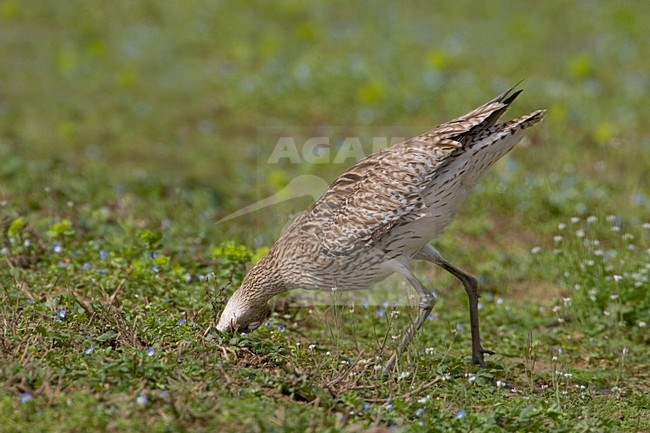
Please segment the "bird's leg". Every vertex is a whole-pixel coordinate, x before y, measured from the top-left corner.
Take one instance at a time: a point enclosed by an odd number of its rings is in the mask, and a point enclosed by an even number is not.
[[[394,368],[397,360],[404,352],[412,340],[415,334],[421,327],[435,305],[436,299],[433,293],[429,292],[406,265],[402,265],[398,270],[415,289],[419,295],[419,306],[418,315],[416,321],[409,326],[399,345],[385,365],[382,372],[385,377],[390,374]]]
[[[493,354],[494,352],[488,350],[484,350],[481,345],[479,325],[478,306],[478,282],[474,277],[464,272],[447,262],[437,250],[430,245],[426,245],[414,258],[421,259],[429,261],[441,267],[453,275],[461,281],[469,298],[469,303],[472,345],[472,362],[485,368],[484,354]]]

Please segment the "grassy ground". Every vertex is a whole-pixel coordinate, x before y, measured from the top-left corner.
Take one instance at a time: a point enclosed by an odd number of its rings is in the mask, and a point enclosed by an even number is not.
[[[209,1],[67,2],[0,0],[0,321],[0,431],[363,431],[376,426],[375,431],[649,431],[648,324],[650,320],[650,154],[647,22],[650,6],[640,2],[448,2],[432,5],[365,2],[229,4]],[[484,346],[496,352],[483,371],[471,366],[468,317],[464,292],[455,280],[425,265],[417,270],[440,295],[434,313],[390,380],[378,379],[375,367],[387,358],[414,311],[390,301],[324,302],[311,308],[299,306],[298,292],[276,301],[274,317],[251,336],[221,336],[214,331],[214,319],[249,265],[311,199],[297,199],[220,225],[215,222],[239,208],[281,190],[296,175],[315,175],[329,182],[353,161],[296,164],[267,162],[275,144],[268,128],[330,138],[381,136],[381,131],[420,132],[480,104],[524,77],[525,90],[511,115],[548,107],[548,117],[508,159],[494,167],[467,204],[461,217],[436,244],[453,263],[481,277]],[[409,289],[392,278],[378,289],[406,295]]]

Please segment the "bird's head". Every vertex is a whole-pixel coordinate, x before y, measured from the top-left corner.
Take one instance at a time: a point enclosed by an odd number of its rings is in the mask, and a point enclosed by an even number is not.
[[[218,321],[217,329],[222,332],[250,332],[255,330],[262,324],[264,320],[270,316],[271,310],[266,301],[256,302],[246,296],[246,290],[243,284],[233,295],[229,300]]]
[[[272,266],[266,256],[251,269],[244,279],[240,287],[235,291],[222,312],[216,328],[221,332],[250,332],[256,329],[270,316],[271,310],[267,302],[273,296],[286,290],[286,286],[278,273],[272,271]]]

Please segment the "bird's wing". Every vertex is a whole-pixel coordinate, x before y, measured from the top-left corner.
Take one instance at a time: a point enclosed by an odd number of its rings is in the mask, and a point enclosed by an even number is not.
[[[510,90],[469,113],[442,125],[426,133],[380,151],[361,160],[335,180],[329,188],[313,206],[297,219],[287,231],[306,240],[310,239],[318,244],[320,253],[329,256],[347,256],[372,247],[399,221],[405,218],[418,218],[418,209],[425,207],[421,194],[427,189],[439,166],[462,151],[466,137],[494,124],[519,92],[506,99]]]

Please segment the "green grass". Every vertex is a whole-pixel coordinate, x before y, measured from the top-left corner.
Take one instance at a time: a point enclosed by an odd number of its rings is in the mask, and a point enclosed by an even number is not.
[[[0,322],[0,431],[362,431],[376,425],[400,431],[541,431],[562,432],[649,431],[650,382],[647,367],[650,296],[650,147],[647,73],[650,55],[645,24],[650,8],[641,2],[446,2],[439,4],[261,2],[234,4],[207,1],[61,2],[0,0]],[[344,138],[422,132],[487,100],[524,77],[524,90],[511,115],[548,107],[547,120],[529,131],[528,140],[490,171],[451,229],[435,243],[450,261],[481,278],[483,346],[496,352],[482,371],[470,365],[469,325],[465,295],[457,280],[424,264],[416,269],[440,295],[434,313],[389,380],[379,378],[376,371],[415,312],[383,299],[384,293],[410,294],[397,278],[380,284],[370,305],[329,302],[301,308],[299,291],[273,301],[275,313],[266,325],[248,336],[218,335],[214,319],[248,267],[311,199],[297,199],[218,225],[219,218],[282,189],[296,175],[315,175],[329,181],[351,164],[266,164],[275,142],[271,131],[330,137],[332,144]]]

